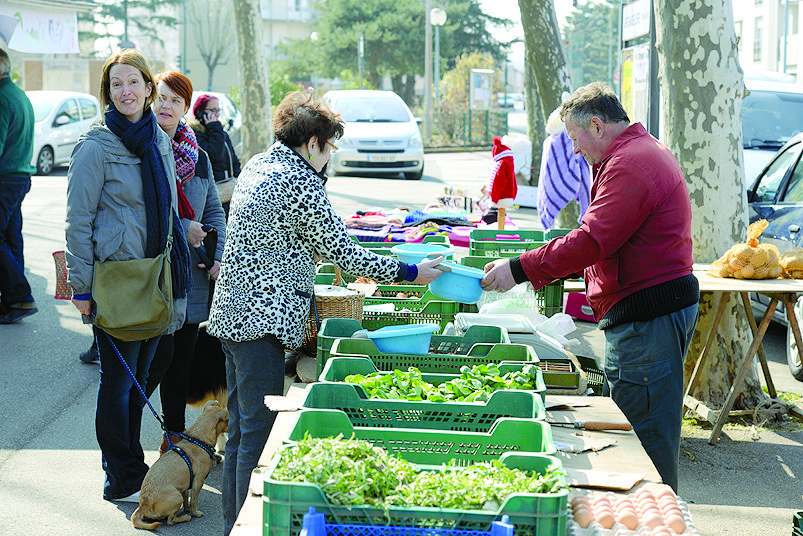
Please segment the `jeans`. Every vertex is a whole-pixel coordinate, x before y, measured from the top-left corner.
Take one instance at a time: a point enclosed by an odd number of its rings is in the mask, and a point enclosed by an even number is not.
[[[164,423],[168,430],[172,432],[182,432],[186,429],[185,422],[185,409],[189,386],[190,369],[198,335],[199,324],[187,324],[172,334],[162,336],[149,369],[147,384],[145,388],[146,394],[149,398],[160,384],[160,398]]]
[[[223,349],[226,356],[226,371],[228,394],[228,437],[226,445],[222,495],[224,522],[224,536],[230,533],[247,495],[252,471],[256,468],[276,417],[276,412],[269,411],[264,402],[264,395],[282,395],[284,391],[284,345],[272,334],[257,340],[241,342],[221,339]]]
[[[100,354],[100,378],[96,414],[96,435],[102,454],[102,465],[106,474],[103,499],[113,500],[125,497],[139,490],[149,467],[144,463],[144,453],[140,443],[140,433],[143,409],[145,402],[111,346],[108,335],[98,328],[94,328]],[[111,337],[125,362],[141,386],[145,386],[149,367],[159,341],[159,336],[142,341],[125,342]]]
[[[625,323],[605,330],[606,343],[605,354],[605,370],[612,398],[632,425],[642,445],[658,471],[664,483],[670,486],[677,492],[678,486],[679,457],[684,389],[683,374],[683,363],[697,323],[699,304],[681,310],[649,321]]]
[[[33,298],[30,286],[24,274],[22,223],[21,205],[31,186],[31,180],[21,182],[6,182],[0,181],[0,302],[7,306],[20,302],[31,302]]]

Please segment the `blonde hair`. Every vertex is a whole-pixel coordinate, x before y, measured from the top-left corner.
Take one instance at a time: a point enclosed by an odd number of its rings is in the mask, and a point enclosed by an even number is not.
[[[156,88],[155,79],[148,61],[140,51],[133,49],[123,49],[113,54],[106,62],[103,67],[102,74],[99,99],[101,107],[104,111],[112,102],[110,88],[110,71],[111,67],[117,64],[125,64],[130,65],[138,69],[141,73],[146,84],[150,83],[153,89],[150,94],[146,99],[144,107],[149,108],[155,99],[157,93]]]

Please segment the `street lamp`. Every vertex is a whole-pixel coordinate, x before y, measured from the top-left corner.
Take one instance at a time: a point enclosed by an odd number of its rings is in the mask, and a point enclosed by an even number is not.
[[[437,8],[433,8],[430,12],[430,19],[431,23],[435,28],[435,41],[434,64],[434,99],[437,106],[439,99],[439,58],[440,54],[439,49],[439,28],[447,21],[447,14],[443,9]]]

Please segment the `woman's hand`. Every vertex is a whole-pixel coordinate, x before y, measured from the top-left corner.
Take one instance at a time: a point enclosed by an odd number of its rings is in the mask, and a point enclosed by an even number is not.
[[[213,265],[207,272],[212,280],[217,280],[219,276],[220,269],[221,265],[219,260],[214,260]],[[205,269],[205,265],[199,263],[198,267],[204,269]]]
[[[481,281],[481,285],[484,290],[491,291],[506,292],[516,285],[512,272],[509,259],[499,259],[486,265],[484,269],[486,273]]]
[[[200,222],[192,221],[186,234],[186,239],[189,245],[195,248],[200,247],[204,238],[206,237],[207,233],[203,231],[203,226]]]
[[[93,300],[80,300],[73,298],[71,300],[72,302],[82,315],[90,316],[92,307]]]
[[[441,275],[443,271],[434,267],[441,263],[444,259],[443,254],[434,259],[426,259],[416,265],[418,270],[417,276],[414,282],[416,284],[427,284],[431,282]]]

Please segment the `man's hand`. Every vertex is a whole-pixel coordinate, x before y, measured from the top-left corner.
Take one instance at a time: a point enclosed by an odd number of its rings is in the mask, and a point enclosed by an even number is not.
[[[442,255],[434,259],[426,259],[416,265],[418,270],[417,276],[414,282],[416,284],[427,284],[431,282],[441,275],[443,271],[435,267],[444,260],[444,256]]]
[[[486,274],[481,281],[481,285],[485,291],[493,291],[506,292],[516,285],[510,266],[509,259],[499,259],[486,265],[484,269]]]

